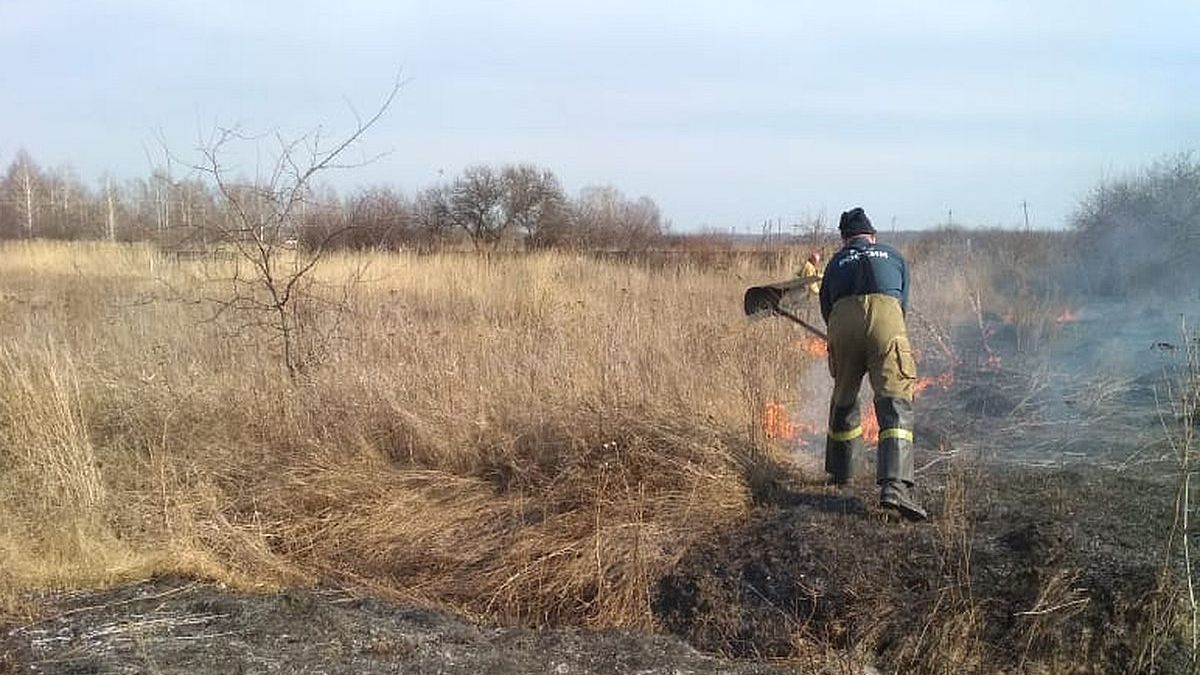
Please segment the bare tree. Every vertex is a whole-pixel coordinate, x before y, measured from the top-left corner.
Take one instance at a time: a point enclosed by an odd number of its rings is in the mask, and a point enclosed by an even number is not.
[[[456,226],[450,206],[449,188],[443,185],[430,187],[418,193],[413,205],[413,217],[417,228],[426,244],[434,245],[442,243],[452,235]]]
[[[505,166],[500,173],[504,190],[504,205],[505,217],[511,227],[515,227],[528,239],[535,239],[544,226],[552,226],[551,220],[561,216],[564,199],[561,187],[553,172],[547,169],[541,169],[529,164]]]
[[[527,248],[536,249],[577,246],[580,242],[568,200],[561,194],[545,201],[531,227],[526,230],[525,244]]]
[[[649,197],[643,196],[634,201],[624,203],[621,208],[620,231],[626,248],[632,249],[639,248],[646,248],[657,242],[663,236],[663,222],[659,206]]]
[[[585,243],[590,247],[628,250],[643,249],[661,240],[663,233],[663,223],[657,204],[648,197],[642,197],[634,201],[628,201],[619,190],[610,186],[593,186],[584,189],[574,207],[576,224]]]
[[[116,198],[112,186],[111,177],[106,175],[104,182],[105,214],[105,229],[108,240],[115,241],[116,237],[117,222],[116,213]]]
[[[23,230],[25,239],[34,237],[36,216],[41,200],[40,194],[44,186],[44,179],[41,171],[30,155],[23,149],[18,151],[14,159],[10,164],[3,181],[4,192],[8,201],[16,206],[20,216],[20,226]]]
[[[505,210],[505,188],[502,176],[489,166],[475,165],[466,168],[463,173],[449,188],[449,211],[455,223],[465,231],[477,249],[487,245],[493,246],[501,240],[509,225]]]
[[[832,230],[825,211],[806,212],[794,224],[794,233],[799,237],[801,245],[807,250],[817,250],[824,246],[829,246],[832,242]]]
[[[414,241],[417,237],[413,223],[412,209],[402,195],[388,186],[375,186],[361,190],[342,202],[336,212],[320,214],[306,221],[301,243],[308,245],[313,242],[323,240],[331,229],[341,227],[349,228],[338,241],[337,245],[353,248],[398,249]]]
[[[503,166],[498,170],[486,165],[470,166],[447,189],[427,191],[425,206],[440,207],[439,200],[445,200],[445,210],[453,222],[466,233],[477,249],[495,245],[506,237],[522,236],[531,244],[562,235],[568,221],[568,212],[559,182],[552,172],[529,164]]]
[[[327,170],[358,167],[370,160],[347,164],[340,160],[376,124],[392,104],[401,86],[398,79],[374,113],[365,119],[356,115],[356,126],[342,139],[329,142],[318,131],[296,138],[286,138],[277,132],[269,137],[277,145],[267,174],[250,181],[235,181],[225,159],[241,143],[256,143],[265,138],[246,135],[236,128],[218,128],[200,150],[202,161],[193,167],[210,180],[220,196],[226,213],[203,226],[208,240],[231,249],[238,264],[227,279],[230,294],[214,299],[218,314],[232,310],[271,329],[282,343],[282,360],[289,375],[295,376],[308,364],[297,343],[308,327],[298,311],[297,300],[306,296],[310,273],[330,250],[330,244],[345,228],[328,231],[322,239],[300,248],[295,246],[305,209],[309,207],[316,177]]]
[[[522,234],[528,247],[537,248],[566,243],[569,236],[570,219],[565,197],[557,177],[551,171],[528,164],[506,166],[501,172],[505,193],[504,204],[505,216],[510,225]]]

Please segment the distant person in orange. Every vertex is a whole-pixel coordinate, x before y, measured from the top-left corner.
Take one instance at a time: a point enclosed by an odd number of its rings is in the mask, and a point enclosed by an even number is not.
[[[816,278],[813,282],[808,284],[806,287],[809,293],[813,296],[819,296],[823,274],[820,267],[822,258],[819,252],[813,251],[807,259],[798,275],[801,278],[807,279]]]

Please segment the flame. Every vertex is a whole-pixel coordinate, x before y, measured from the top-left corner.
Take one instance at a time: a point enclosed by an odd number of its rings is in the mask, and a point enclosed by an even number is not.
[[[764,433],[768,439],[779,439],[790,440],[795,438],[797,434],[797,426],[790,421],[785,405],[775,402],[770,402],[765,405],[761,420]]]
[[[1060,324],[1071,323],[1075,322],[1079,320],[1078,314],[1069,308],[1062,311],[1055,319],[1056,323]]]
[[[802,436],[810,436],[818,434],[819,430],[816,425],[792,420],[785,405],[777,402],[770,402],[765,405],[761,419],[762,427],[767,439],[794,440]]]
[[[798,340],[794,343],[795,347],[801,351],[813,357],[825,357],[827,354],[827,344],[825,340],[815,336],[810,336],[800,340]]]
[[[863,437],[866,444],[877,444],[879,436],[879,427],[874,408],[873,403],[865,405],[862,414],[862,418]]]
[[[953,386],[955,382],[954,370],[950,370],[937,377],[928,377],[918,378],[914,390],[914,397],[931,387],[937,387],[944,390]]]

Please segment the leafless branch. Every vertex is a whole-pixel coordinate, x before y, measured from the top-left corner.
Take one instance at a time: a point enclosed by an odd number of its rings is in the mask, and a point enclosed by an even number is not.
[[[233,312],[253,317],[246,324],[264,326],[274,332],[282,345],[284,366],[293,376],[304,366],[296,340],[310,328],[294,306],[311,272],[325,258],[333,242],[353,226],[335,228],[317,242],[301,250],[292,245],[304,223],[297,223],[297,211],[308,203],[313,177],[329,169],[352,168],[363,164],[338,162],[339,158],[360,141],[393,104],[403,82],[397,77],[381,104],[365,119],[351,106],[355,125],[345,137],[326,148],[320,126],[307,134],[289,138],[279,131],[269,133],[276,147],[272,162],[260,164],[252,183],[234,181],[224,160],[236,144],[252,141],[257,149],[259,141],[268,135],[248,135],[238,127],[217,127],[199,149],[200,161],[191,168],[214,183],[227,215],[205,225],[218,243],[231,247],[238,260],[250,267],[247,275],[236,261],[230,275],[217,281],[228,288],[227,294],[207,299],[214,310],[211,321]]]

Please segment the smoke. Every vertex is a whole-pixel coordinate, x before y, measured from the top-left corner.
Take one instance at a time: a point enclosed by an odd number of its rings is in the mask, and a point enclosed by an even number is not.
[[[1200,254],[1200,162],[1187,154],[1162,159],[1140,172],[1099,184],[1080,204],[1067,232],[944,230],[920,234],[905,246],[913,266],[914,346],[924,352],[918,368],[928,375],[938,371],[930,366],[940,332],[952,346],[956,383],[946,395],[918,401],[918,420],[948,431],[959,446],[996,461],[1026,463],[1082,462],[1125,466],[1134,462],[1164,461],[1161,451],[1164,432],[1175,423],[1181,361],[1195,348],[1200,322],[1200,278],[1194,258]]]
[[[1067,327],[1053,357],[1066,369],[1098,378],[1126,377],[1149,388],[1163,389],[1163,377],[1176,353],[1184,349],[1200,324],[1200,281],[1196,258],[1200,253],[1200,162],[1189,152],[1160,159],[1139,172],[1101,183],[1083,200],[1073,218],[1072,254],[1062,256],[1057,276],[1081,307],[1082,322]]]
[[[1083,200],[1073,218],[1072,224],[1076,236],[1072,253],[1066,260],[1071,268],[1063,270],[1066,283],[1088,294],[1114,298],[1170,299],[1181,298],[1196,299],[1200,294],[1200,276],[1196,272],[1196,256],[1200,248],[1200,163],[1189,152],[1159,160],[1144,171],[1100,184]]]
[[[909,259],[913,281],[908,331],[918,356],[917,420],[922,429],[918,444],[927,451],[936,450],[945,438],[993,459],[1022,462],[1122,462],[1160,441],[1164,429],[1160,414],[1173,388],[1174,363],[1195,341],[1200,322],[1200,278],[1193,258],[1200,254],[1200,162],[1185,154],[1161,160],[1143,171],[1098,185],[1081,203],[1067,232],[941,229],[898,240]],[[807,364],[798,398],[786,404],[798,456],[820,459],[831,383],[823,358]],[[870,387],[863,382],[864,423],[870,414]]]

